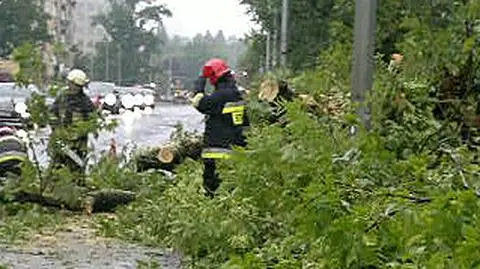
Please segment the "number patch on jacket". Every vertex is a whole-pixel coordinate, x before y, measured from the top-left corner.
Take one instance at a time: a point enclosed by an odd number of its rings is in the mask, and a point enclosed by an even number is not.
[[[244,111],[239,111],[241,112],[234,112],[232,113],[232,117],[234,125],[241,125],[245,122],[243,121],[244,115]]]
[[[227,103],[224,108],[222,112],[224,114],[231,114],[232,120],[234,125],[239,126],[237,125],[242,125],[244,124],[244,120],[245,108],[244,102],[240,102],[238,103]]]

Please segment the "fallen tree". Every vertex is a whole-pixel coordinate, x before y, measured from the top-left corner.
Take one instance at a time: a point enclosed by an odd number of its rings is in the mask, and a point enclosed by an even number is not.
[[[68,196],[49,194],[42,194],[39,192],[20,190],[9,193],[3,192],[0,193],[0,201],[6,203],[10,202],[25,203],[35,203],[44,206],[65,209],[77,212],[82,212],[86,214],[90,214],[100,212],[110,212],[119,206],[128,204],[136,199],[136,194],[132,192],[114,189],[88,190],[85,188],[76,187],[76,191],[70,192]]]
[[[161,145],[148,148],[140,151],[135,155],[133,159],[138,172],[140,172],[152,169],[159,169],[172,172],[179,164],[183,163],[186,158],[190,158],[195,160],[200,159],[203,146],[203,137],[200,133],[184,131],[182,127],[177,126],[175,131],[171,136],[170,141]]]

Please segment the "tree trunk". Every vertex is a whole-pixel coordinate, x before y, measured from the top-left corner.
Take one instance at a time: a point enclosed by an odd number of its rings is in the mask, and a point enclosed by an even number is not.
[[[34,203],[49,207],[62,208],[73,211],[82,212],[89,214],[99,212],[110,212],[120,205],[125,205],[135,200],[136,196],[135,193],[127,191],[111,189],[106,189],[94,191],[88,191],[84,188],[79,188],[80,194],[78,195],[72,194],[73,196],[68,199],[60,197],[56,197],[53,195],[44,195],[34,192],[20,191],[16,191],[11,194],[8,194],[9,198],[7,199],[4,193],[0,193],[0,199],[4,202]]]
[[[286,81],[282,80],[278,82],[273,79],[266,79],[260,86],[259,99],[267,102],[272,103],[279,100],[279,99],[283,99],[287,101],[292,101],[296,94],[290,89],[288,84]]]

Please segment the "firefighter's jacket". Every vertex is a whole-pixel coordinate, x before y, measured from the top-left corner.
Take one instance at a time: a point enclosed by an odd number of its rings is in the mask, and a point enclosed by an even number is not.
[[[51,124],[53,131],[49,147],[58,148],[58,142],[60,141],[68,146],[73,150],[82,152],[86,151],[88,139],[88,131],[83,128],[82,124],[88,121],[95,110],[94,104],[86,94],[81,91],[75,94],[69,93],[61,93],[56,99],[52,107],[52,113]]]
[[[205,130],[204,135],[205,143],[210,150],[206,155],[215,158],[214,155],[221,155],[222,149],[229,149],[233,146],[246,147],[246,140],[244,134],[244,129],[250,125],[246,111],[246,104],[233,79],[219,81],[215,90],[212,94],[208,95],[201,93],[197,94],[193,100],[193,104],[199,112],[206,115]],[[204,158],[208,158],[204,153]]]

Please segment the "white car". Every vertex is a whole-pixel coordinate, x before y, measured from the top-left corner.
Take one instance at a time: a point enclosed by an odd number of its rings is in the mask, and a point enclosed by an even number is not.
[[[139,90],[140,94],[142,94],[143,98],[143,103],[141,106],[142,109],[149,107],[153,109],[155,107],[156,99],[155,97],[156,93],[155,91],[150,89],[143,88]]]

